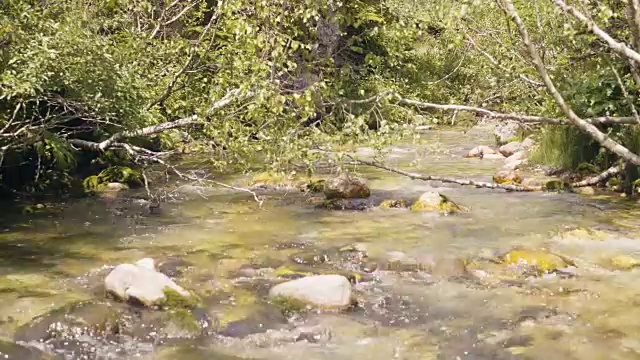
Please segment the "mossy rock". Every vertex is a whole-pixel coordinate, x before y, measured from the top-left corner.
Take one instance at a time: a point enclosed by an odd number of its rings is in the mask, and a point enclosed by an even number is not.
[[[504,263],[512,265],[519,265],[535,269],[540,273],[544,273],[553,272],[559,269],[568,267],[568,266],[573,265],[567,259],[552,253],[545,250],[514,249],[506,253],[502,259]]]
[[[611,259],[611,264],[615,269],[622,270],[630,270],[636,267],[640,266],[640,259],[638,259],[628,255],[620,255]]]
[[[404,200],[395,200],[390,199],[382,201],[378,207],[381,209],[392,209],[404,208],[408,207]]]
[[[543,187],[545,191],[552,192],[568,192],[572,190],[571,184],[563,180],[550,180],[545,183]]]
[[[164,301],[162,301],[161,306],[167,309],[192,309],[197,307],[200,303],[199,297],[195,294],[191,293],[191,296],[184,296],[174,290],[167,287],[163,290],[165,297]]]
[[[435,192],[428,192],[421,195],[421,197],[412,204],[411,209],[412,211],[421,212],[440,212],[446,214],[456,213],[466,211],[466,209],[458,205],[443,195]]]

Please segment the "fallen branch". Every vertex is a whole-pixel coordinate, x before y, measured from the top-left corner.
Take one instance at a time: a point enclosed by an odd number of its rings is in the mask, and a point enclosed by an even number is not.
[[[452,183],[467,186],[473,186],[477,188],[502,189],[508,191],[524,192],[543,191],[543,186],[527,186],[521,185],[501,184],[477,181],[469,179],[464,179],[438,176],[424,175],[408,172],[373,162],[362,160],[351,159],[357,164],[366,165],[402,175],[414,180],[435,181],[446,183]]]
[[[604,181],[605,181],[621,172],[621,168],[619,166],[615,166],[610,168],[598,175],[571,184],[572,187],[583,187],[596,185]]]
[[[398,104],[417,107],[418,108],[425,108],[448,111],[461,111],[478,113],[489,118],[501,120],[511,120],[526,123],[542,123],[556,125],[565,125],[572,124],[567,119],[519,114],[513,113],[503,113],[478,107],[453,104],[439,104],[426,102],[405,98],[396,92],[391,90],[387,90],[368,98],[355,100],[346,100],[342,103],[351,104],[359,104],[376,103],[381,101],[386,98],[394,98]],[[619,124],[637,124],[635,117],[616,117],[605,116],[605,117],[586,118],[582,120],[594,125]]]

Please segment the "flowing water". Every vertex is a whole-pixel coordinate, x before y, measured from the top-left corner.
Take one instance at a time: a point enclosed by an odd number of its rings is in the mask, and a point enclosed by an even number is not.
[[[470,208],[470,212],[446,216],[399,209],[358,211],[331,211],[317,209],[300,193],[270,193],[261,209],[250,197],[220,189],[164,205],[160,214],[146,214],[136,202],[113,199],[83,199],[57,205],[54,211],[20,215],[7,207],[0,242],[0,353],[15,359],[65,358],[112,359],[361,359],[640,359],[640,283],[634,270],[618,271],[611,268],[609,260],[618,255],[636,255],[640,250],[636,203],[621,201],[614,197],[589,197],[566,193],[512,193],[417,181],[373,169],[361,167],[360,172],[368,180],[374,199],[415,199],[424,191],[435,190]],[[172,336],[159,337],[155,332],[97,341],[87,334],[52,342],[50,330],[37,328],[49,317],[59,322],[69,321],[69,316],[56,317],[56,312],[79,303],[105,303],[101,282],[111,266],[152,256],[179,283],[204,298],[202,313],[215,331],[202,335],[172,331]],[[288,273],[355,272],[348,261],[318,261],[325,256],[334,259],[340,248],[356,243],[366,247],[369,259],[386,259],[390,252],[410,258],[434,258],[446,265],[436,271],[400,271],[382,266],[353,287],[360,306],[347,312],[304,313],[287,319],[269,306],[265,296],[271,282],[259,273],[266,268]],[[433,131],[418,145],[396,146],[386,163],[399,166],[414,165],[415,171],[490,181],[500,163],[461,157],[474,144],[490,144],[489,131],[478,129],[469,132]],[[464,271],[456,260],[488,258],[518,246],[549,250],[571,259],[576,265],[570,273],[535,276],[508,271],[505,265],[488,261]],[[156,321],[153,314],[139,313],[137,319]]]

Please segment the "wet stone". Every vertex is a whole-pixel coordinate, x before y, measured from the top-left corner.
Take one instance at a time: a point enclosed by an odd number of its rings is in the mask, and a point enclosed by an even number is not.
[[[230,322],[222,329],[217,333],[223,336],[237,338],[243,338],[252,334],[263,333],[270,330],[287,328],[288,324],[287,319],[283,314],[281,310],[274,306],[266,306],[256,313],[244,319]]]
[[[349,307],[352,303],[352,299],[351,284],[346,277],[339,275],[316,275],[290,281],[276,285],[269,291],[269,298],[285,298],[295,300],[322,308],[331,309],[343,309]]]

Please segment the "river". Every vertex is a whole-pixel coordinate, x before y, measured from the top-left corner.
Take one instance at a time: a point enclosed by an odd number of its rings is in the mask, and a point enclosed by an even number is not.
[[[70,359],[362,359],[640,359],[640,312],[638,271],[612,269],[610,260],[618,255],[640,255],[638,205],[614,195],[588,197],[570,193],[515,193],[417,181],[363,166],[358,169],[371,188],[374,199],[417,198],[423,191],[436,191],[469,208],[468,212],[446,216],[400,209],[357,211],[327,211],[312,207],[305,195],[294,192],[269,193],[261,209],[251,197],[219,188],[207,192],[206,197],[193,196],[163,204],[160,214],[147,214],[132,200],[86,198],[59,203],[49,212],[22,215],[6,207],[0,237],[0,353],[15,359],[65,358]],[[272,279],[263,274],[289,275],[313,273],[354,272],[353,263],[345,259],[346,247],[355,244],[365,248],[369,260],[394,257],[436,259],[441,266],[434,270],[385,268],[367,272],[353,288],[360,307],[344,312],[309,312],[286,318],[269,304],[265,296]],[[133,310],[105,298],[101,283],[111,266],[151,256],[178,283],[205,299],[199,314],[210,331],[168,328],[161,324],[151,332],[144,323],[162,323],[159,311]],[[488,181],[501,165],[497,162],[462,157],[472,146],[491,143],[490,132],[480,128],[467,132],[440,130],[427,132],[419,143],[395,146],[386,163],[424,173],[464,177]],[[472,260],[493,258],[516,247],[547,250],[572,260],[571,271],[538,276],[511,271],[502,263]],[[130,320],[112,333],[76,330],[90,328],[115,309]]]

